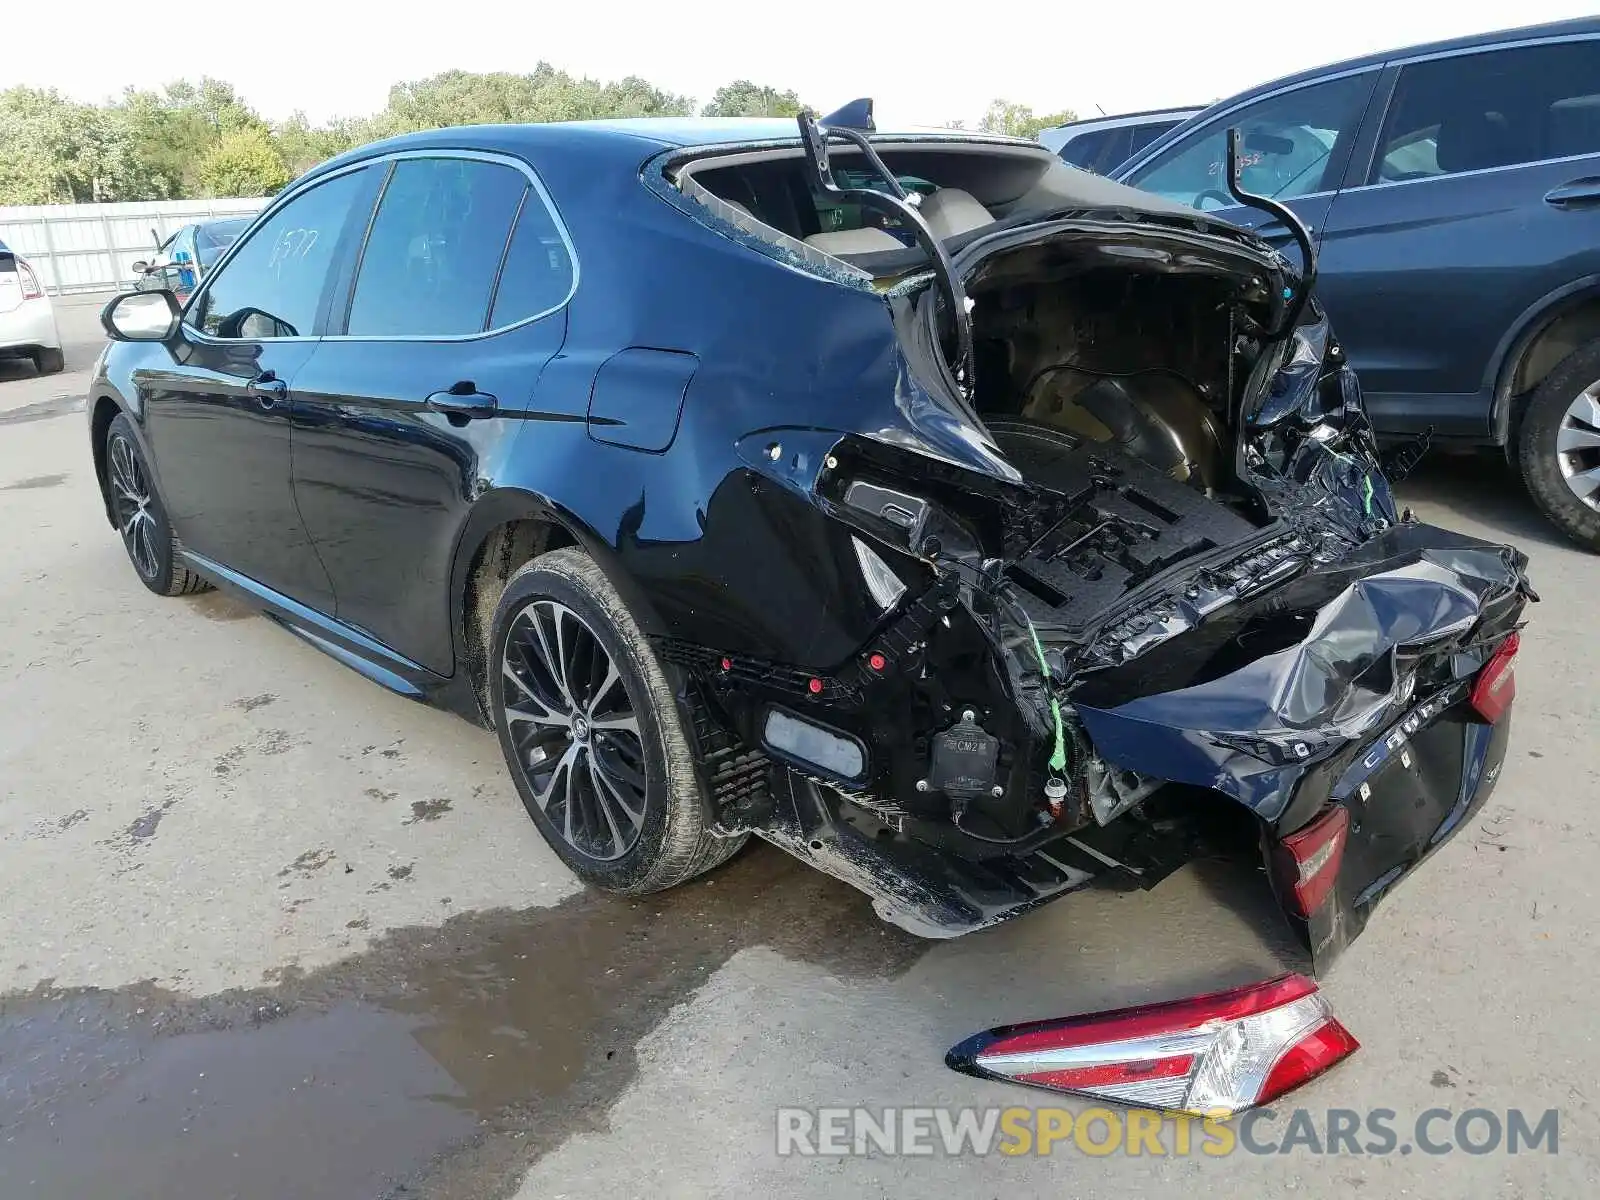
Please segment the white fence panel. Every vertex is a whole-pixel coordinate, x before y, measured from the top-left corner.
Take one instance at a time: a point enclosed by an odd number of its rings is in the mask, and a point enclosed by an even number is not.
[[[219,198],[198,200],[39,206],[0,206],[0,241],[33,264],[47,290],[55,294],[131,287],[133,277],[128,264],[141,257],[148,258],[154,250],[153,230],[159,240],[189,222],[258,213],[269,201],[264,198]]]

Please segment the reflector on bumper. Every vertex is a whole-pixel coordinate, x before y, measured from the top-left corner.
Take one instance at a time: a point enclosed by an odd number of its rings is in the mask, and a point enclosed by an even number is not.
[[[1360,1047],[1333,1015],[1312,981],[1295,973],[1269,980],[1193,998],[992,1029],[955,1046],[946,1057],[947,1066],[964,1073],[1137,1105],[1201,1114],[1238,1111],[1262,1104],[1316,1077]]]

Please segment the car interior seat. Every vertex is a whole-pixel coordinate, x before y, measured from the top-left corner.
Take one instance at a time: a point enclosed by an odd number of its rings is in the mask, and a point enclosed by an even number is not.
[[[1450,115],[1442,122],[1438,133],[1436,159],[1442,171],[1449,173],[1477,170],[1506,165],[1517,160],[1516,140],[1509,121],[1498,111],[1470,111]]]
[[[923,198],[919,211],[925,222],[941,241],[958,236],[994,222],[994,216],[966,190],[946,187],[940,189]]]

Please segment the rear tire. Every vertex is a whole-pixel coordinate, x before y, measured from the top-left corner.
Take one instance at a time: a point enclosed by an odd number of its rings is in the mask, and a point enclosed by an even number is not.
[[[202,577],[182,565],[179,542],[172,529],[127,415],[117,414],[108,427],[105,447],[106,485],[110,511],[130,561],[142,583],[157,595],[176,596],[209,590],[211,585]]]
[[[1580,346],[1555,366],[1535,390],[1524,409],[1517,432],[1517,455],[1521,475],[1538,508],[1569,538],[1591,550],[1600,551],[1600,340]]]
[[[639,895],[668,889],[720,864],[738,852],[747,837],[716,838],[708,831],[707,806],[674,694],[653,651],[610,581],[586,553],[565,547],[533,559],[509,578],[494,615],[487,656],[491,713],[508,767],[528,814],[557,855],[586,883],[614,893]]]
[[[41,375],[55,374],[64,371],[65,363],[63,352],[58,348],[41,348],[34,351],[31,356],[37,371]]]

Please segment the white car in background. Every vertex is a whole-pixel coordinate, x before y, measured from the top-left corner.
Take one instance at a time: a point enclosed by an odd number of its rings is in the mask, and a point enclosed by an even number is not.
[[[0,243],[0,358],[30,357],[40,375],[61,372],[65,366],[60,338],[50,298],[46,295],[36,272],[27,262]]]

